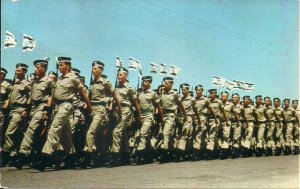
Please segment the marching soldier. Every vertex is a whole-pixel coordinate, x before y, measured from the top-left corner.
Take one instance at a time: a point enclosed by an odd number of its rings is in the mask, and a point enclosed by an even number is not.
[[[194,112],[200,126],[201,121],[198,114],[197,115],[197,111],[195,108],[195,100],[190,96],[189,91],[189,84],[185,83],[184,83],[180,85],[181,90],[183,95],[181,99],[182,104],[185,110],[185,114],[184,112],[180,112],[179,117],[180,122],[182,129],[181,127],[181,131],[179,134],[177,146],[176,158],[180,161],[181,159],[186,160],[187,160],[189,154],[187,147],[188,139],[190,139],[192,130],[193,118]],[[182,121],[186,118],[186,121]]]
[[[252,138],[254,125],[255,115],[255,107],[250,104],[250,96],[244,96],[243,99],[243,107],[241,110],[241,114],[243,118],[241,122],[242,124],[242,134],[243,132],[241,144],[242,148],[242,156],[244,157],[248,157],[252,156],[252,145],[251,147],[252,142]]]
[[[255,152],[256,152],[256,156],[259,157],[263,155],[264,151],[264,144],[265,146],[264,136],[266,124],[267,120],[270,125],[270,120],[267,113],[266,107],[262,105],[262,96],[260,95],[258,95],[254,98],[256,99],[255,114],[256,121],[257,125],[256,141],[257,141]]]
[[[4,144],[3,138],[4,139],[5,128],[6,126],[4,125],[7,121],[8,108],[3,106],[8,99],[10,93],[13,88],[13,87],[5,78],[8,72],[7,71],[5,68],[1,68],[0,71],[0,81],[1,85],[0,102],[0,146],[1,150]]]
[[[5,102],[8,103],[10,108],[10,121],[5,134],[5,143],[3,147],[2,156],[4,162],[3,166],[6,163],[12,150],[19,150],[19,145],[21,144],[17,140],[21,141],[23,137],[21,133],[26,129],[25,123],[28,112],[28,102],[31,89],[30,83],[26,80],[25,76],[27,72],[28,66],[22,63],[16,64],[16,80],[14,84],[13,88],[9,96],[9,100]]]
[[[36,150],[39,154],[42,149],[33,149],[33,143],[41,138],[37,137],[42,133],[36,133],[39,131],[41,132],[46,125],[44,124],[45,120],[45,116],[50,116],[50,108],[51,98],[53,87],[53,81],[48,78],[45,74],[47,70],[48,64],[47,60],[36,60],[32,63],[35,67],[35,76],[32,85],[32,89],[30,97],[30,101],[32,105],[30,115],[30,121],[28,129],[26,131],[20,147],[19,154],[19,163],[15,166],[20,169],[21,169],[25,161],[29,159],[29,155],[33,155],[32,150]]]
[[[220,158],[223,159],[227,159],[229,156],[230,155],[229,150],[230,134],[231,128],[231,119],[235,118],[235,120],[238,120],[239,119],[235,111],[234,110],[234,105],[230,102],[228,100],[229,93],[227,91],[223,91],[221,94],[222,102],[222,114],[220,114],[220,120],[222,128],[222,143],[220,147],[221,151],[220,152]]]
[[[292,133],[294,125],[293,126],[294,120],[298,123],[299,123],[299,120],[296,114],[296,111],[290,107],[290,99],[284,99],[284,106],[283,110],[285,129],[285,140],[284,153],[285,155],[289,155],[292,153],[291,146],[293,141],[293,137]]]
[[[194,126],[195,132],[194,130],[195,134],[193,141],[193,151],[194,160],[198,160],[204,158],[205,150],[205,145],[206,127],[206,121],[207,123],[206,117],[209,107],[209,103],[210,103],[208,98],[203,96],[203,86],[198,84],[195,88],[196,94],[195,101],[195,105],[197,112],[198,115],[200,119],[200,124],[199,122],[195,122],[195,128]],[[196,118],[193,119],[196,120]]]
[[[86,135],[86,139],[85,144],[83,151],[84,151],[84,156],[80,165],[82,168],[86,168],[90,163],[92,157],[92,153],[96,153],[96,147],[97,147],[95,139],[99,139],[104,142],[103,138],[104,130],[103,126],[104,126],[103,122],[107,113],[106,108],[108,104],[111,97],[112,97],[118,107],[119,113],[119,119],[123,118],[122,117],[119,99],[116,95],[115,90],[114,90],[110,81],[104,79],[101,75],[104,69],[104,63],[95,60],[92,64],[92,73],[94,77],[91,83],[89,95],[93,111],[92,116],[92,120]],[[98,149],[101,153],[101,155],[105,155],[107,150],[106,148],[107,144],[100,144],[103,149]]]
[[[175,124],[176,111],[178,106],[180,107],[184,117],[184,122],[187,120],[185,108],[183,106],[179,96],[177,92],[176,92],[172,89],[173,85],[173,78],[171,77],[166,77],[162,80],[164,81],[163,90],[161,96],[161,105],[163,109],[163,120],[164,124],[162,126],[162,133],[163,137],[161,145],[159,147],[159,153],[160,153],[157,159],[158,161],[162,163],[167,160],[167,156],[171,151],[171,147],[169,146],[172,146],[171,142],[173,135]]]
[[[151,89],[152,77],[150,76],[145,76],[143,77],[142,78],[142,89],[138,96],[139,105],[140,105],[141,114],[142,122],[142,126],[141,126],[138,138],[139,138],[137,146],[137,163],[139,164],[143,164],[147,161],[146,160],[150,155],[148,147],[150,142],[150,137],[151,127],[153,126],[155,109],[156,110],[157,109],[160,117],[162,120],[162,111],[157,94],[153,91]]]
[[[128,84],[127,79],[128,74],[128,70],[124,68],[120,68],[118,71],[118,84],[116,88],[116,92],[117,96],[119,99],[121,107],[122,117],[120,117],[117,124],[113,130],[112,137],[112,145],[110,151],[110,158],[107,165],[110,167],[119,166],[121,162],[120,163],[121,151],[121,147],[122,143],[126,142],[125,146],[129,146],[127,145],[126,134],[126,126],[128,126],[129,119],[132,113],[129,106],[133,105],[137,113],[137,117],[136,117],[138,125],[140,126],[141,124],[141,115],[140,108],[137,101],[137,94],[135,90]],[[123,149],[123,163],[127,163],[129,159],[129,154],[128,149]]]
[[[69,120],[73,113],[74,112],[73,103],[74,96],[79,92],[87,106],[87,108],[90,112],[92,111],[89,100],[84,91],[84,87],[79,80],[80,79],[75,78],[71,72],[71,58],[67,57],[58,57],[58,62],[59,70],[62,74],[56,83],[54,89],[53,96],[53,100],[55,104],[55,109],[52,123],[49,130],[46,143],[45,144],[42,151],[43,155],[38,167],[39,170],[43,171],[47,165],[48,160],[51,159],[54,152],[58,147],[59,144],[61,144],[67,156],[66,168],[70,168],[74,167],[74,152],[75,152],[72,140],[71,128]]]
[[[266,128],[267,132],[266,137],[266,147],[265,154],[268,156],[272,156],[273,154],[273,146],[275,146],[274,140],[273,135],[274,137],[275,120],[274,109],[271,104],[271,100],[270,97],[265,97],[264,99],[266,110],[267,115],[268,115],[269,120],[270,121],[266,122]]]
[[[284,119],[283,110],[280,106],[281,102],[279,98],[274,98],[273,100],[274,104],[274,108],[275,126],[275,148],[275,155],[277,156],[281,155],[284,143],[283,130],[283,121]]]
[[[238,158],[240,155],[240,150],[239,152],[240,147],[241,137],[241,109],[243,108],[241,104],[240,106],[240,97],[238,93],[234,93],[232,94],[232,98],[234,109],[234,111],[236,114],[237,115],[231,118],[232,130],[233,134],[232,135],[232,149],[231,154],[232,158]]]
[[[299,122],[296,121],[296,119],[294,119],[294,130],[293,134],[294,144],[294,149],[293,153],[294,155],[298,155],[299,153],[299,147],[300,143],[299,138],[299,124],[300,126]],[[298,107],[298,100],[293,100],[292,103],[294,111],[295,109],[296,115],[298,118],[299,121],[300,119],[300,109]]]
[[[211,111],[208,111],[207,117],[208,125],[208,135],[206,149],[206,153],[205,155],[207,160],[213,159],[214,157],[214,153],[216,153],[218,152],[217,147],[218,149],[217,145],[216,141],[217,141],[216,135],[219,128],[220,121],[218,117],[220,113],[222,106],[221,102],[218,98],[217,100],[217,89],[210,89],[208,91],[210,95],[210,102],[209,106],[211,109]]]

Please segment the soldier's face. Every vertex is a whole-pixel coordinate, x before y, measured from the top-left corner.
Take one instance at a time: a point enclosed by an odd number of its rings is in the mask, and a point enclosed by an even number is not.
[[[245,106],[249,105],[250,102],[248,98],[247,98],[245,99],[244,100],[244,104]]]
[[[235,95],[231,98],[233,99],[233,103],[238,103],[239,101],[239,97],[236,95]]]
[[[57,79],[55,75],[50,74],[49,77],[52,81],[56,81]]]
[[[149,89],[151,84],[148,80],[144,80],[143,83],[143,88],[145,89]]]
[[[169,91],[172,87],[172,83],[169,81],[165,81],[164,84],[164,88],[163,86],[164,91]]]
[[[216,97],[216,93],[215,92],[211,92],[210,94],[210,98],[213,99],[217,98]]]
[[[118,82],[121,83],[125,83],[127,79],[127,74],[124,72],[119,72],[118,75]]]
[[[289,106],[289,101],[287,100],[285,102],[284,100],[284,105],[287,109]]]
[[[274,105],[277,107],[281,106],[280,105],[280,101],[276,100],[275,102],[274,100]]]
[[[1,72],[0,74],[0,78],[1,80],[5,79],[6,74],[5,76],[5,74]]]
[[[196,93],[198,97],[201,96],[202,96],[202,89],[197,89]]]
[[[23,69],[24,68],[18,67],[16,70],[16,75],[17,79],[23,79],[24,78],[26,73]]]
[[[63,63],[59,63],[59,69],[60,73],[65,74],[69,69],[70,71],[70,65],[66,63],[62,62]]]
[[[222,94],[221,99],[222,97],[222,101],[227,101],[227,94]]]
[[[101,67],[97,66],[92,68],[92,72],[93,76],[100,76],[102,73],[103,69]]]
[[[296,109],[297,109],[298,103],[297,102],[293,102],[293,108]]]
[[[183,96],[187,96],[189,93],[188,88],[184,87],[182,88],[181,88]]]
[[[271,103],[270,99],[266,99],[265,102],[266,106],[272,105],[271,104]]]
[[[38,76],[44,75],[45,71],[45,67],[44,67],[40,65],[36,65],[35,68],[35,75]]]
[[[260,98],[257,98],[256,100],[256,104],[259,105],[261,105],[262,101]]]

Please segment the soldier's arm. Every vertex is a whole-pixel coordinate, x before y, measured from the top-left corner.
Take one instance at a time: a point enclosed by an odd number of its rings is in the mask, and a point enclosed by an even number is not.
[[[186,115],[186,111],[182,103],[183,102],[178,99],[177,102],[180,108],[181,109],[184,116],[184,121],[188,120],[187,119]]]
[[[239,117],[237,113],[233,108],[232,111],[232,112],[234,116],[237,121],[237,127],[239,127]]]
[[[198,125],[201,125],[201,120],[196,107],[195,106],[194,104],[193,106],[193,110],[196,116],[198,121]]]
[[[224,109],[225,108],[221,106],[219,107],[221,112],[222,112],[223,115],[227,126],[229,126],[229,125],[226,113]]]
[[[271,121],[268,114],[267,113],[266,107],[263,112],[265,117],[271,126]]]
[[[248,124],[248,120],[246,118],[245,111],[244,107],[242,110],[241,108],[241,114],[243,118],[246,123],[247,126]]]
[[[132,105],[134,106],[137,113],[138,118],[137,118],[139,126],[141,126],[142,123],[141,114],[140,108],[136,98],[131,98]]]
[[[86,104],[87,106],[87,110],[88,108],[89,112],[92,112],[92,110],[90,102],[88,97],[85,91],[84,87],[83,87],[79,89],[79,93],[83,100]]]
[[[122,114],[121,107],[119,99],[116,94],[114,89],[112,92],[112,96],[115,103],[118,108],[118,114],[120,120],[122,116]]]

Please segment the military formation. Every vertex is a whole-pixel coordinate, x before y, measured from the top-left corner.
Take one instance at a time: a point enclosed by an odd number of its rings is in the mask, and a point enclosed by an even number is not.
[[[117,78],[114,86],[103,73],[105,65],[100,61],[94,61],[91,65],[91,81],[89,87],[85,85],[85,77],[80,75],[80,70],[72,67],[71,58],[67,57],[58,57],[57,68],[60,73],[47,70],[49,63],[45,60],[33,60],[34,72],[27,80],[28,65],[20,63],[16,65],[15,77],[11,80],[5,78],[7,70],[1,67],[1,107],[0,118],[1,166],[13,166],[21,170],[25,165],[43,171],[47,168],[64,169],[82,169],[101,166],[112,167],[133,164],[147,164],[156,161],[160,163],[170,162],[191,161],[259,156],[299,155],[299,121],[300,111],[298,107],[298,100],[284,99],[256,96],[254,103],[249,96],[240,97],[238,93],[230,94],[226,91],[222,91],[219,96],[216,89],[209,89],[206,97],[203,93],[204,89],[199,83],[193,90],[188,83],[182,83],[178,92],[173,88],[173,77],[165,77],[162,84],[156,89],[152,89],[152,76],[142,76],[142,88],[134,89],[127,80],[128,72],[127,68],[119,68],[117,72]]]

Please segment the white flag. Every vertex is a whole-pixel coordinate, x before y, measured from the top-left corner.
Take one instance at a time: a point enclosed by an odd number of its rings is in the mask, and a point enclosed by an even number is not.
[[[214,85],[216,85],[224,87],[226,82],[226,79],[225,79],[221,77],[213,76],[212,83]]]
[[[245,90],[251,90],[251,92],[254,88],[254,83],[251,83],[245,82]]]
[[[47,60],[45,61],[49,62],[50,58],[51,57],[45,57],[44,60]]]
[[[243,81],[239,81],[238,86],[239,89],[244,90],[245,90],[245,82]]]
[[[5,42],[4,46],[5,50],[7,48],[14,48],[16,46],[17,42],[14,36],[11,32],[7,31],[6,30]]]
[[[234,88],[234,83],[231,82],[226,80],[225,87],[226,89],[231,90]]]
[[[116,68],[124,67],[123,64],[122,60],[120,59],[121,58],[117,56],[116,59]]]
[[[138,70],[140,75],[142,75],[142,67],[139,61],[130,57],[129,60],[129,65],[128,69],[131,69]]]
[[[166,65],[164,64],[160,64],[160,71],[161,75],[163,75],[167,74]]]
[[[153,73],[157,73],[158,71],[159,66],[153,63],[150,63],[151,69],[150,67],[151,71],[149,72]]]
[[[232,82],[233,86],[233,88],[240,88],[238,86],[239,82],[237,80],[233,80]]]
[[[23,52],[27,51],[31,51],[36,47],[36,43],[32,36],[31,36],[24,34],[23,35],[23,50],[22,50]]]
[[[170,75],[176,76],[177,74],[178,76],[178,73],[180,69],[180,68],[177,67],[173,65],[170,65]]]

